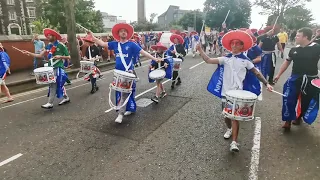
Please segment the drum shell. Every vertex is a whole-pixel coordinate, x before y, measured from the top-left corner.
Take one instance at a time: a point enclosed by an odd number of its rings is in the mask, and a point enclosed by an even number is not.
[[[234,120],[243,121],[249,121],[254,119],[254,115],[256,103],[257,99],[249,99],[234,97],[227,95],[226,96],[226,100],[225,107],[223,107],[223,113],[226,117]]]
[[[45,68],[38,68],[34,70],[34,74],[36,79],[36,83],[41,85],[42,84],[47,84],[56,83],[56,78],[55,73],[53,68],[47,67]]]
[[[80,72],[85,73],[91,73],[93,71],[94,67],[94,62],[88,61],[80,61]]]
[[[130,93],[132,90],[132,86],[134,82],[136,79],[137,78],[132,76],[130,77],[125,75],[119,71],[114,71],[114,77],[113,81],[110,85],[110,87],[116,91],[127,93]]]
[[[173,58],[173,71],[179,71],[181,68],[182,60],[179,58]]]

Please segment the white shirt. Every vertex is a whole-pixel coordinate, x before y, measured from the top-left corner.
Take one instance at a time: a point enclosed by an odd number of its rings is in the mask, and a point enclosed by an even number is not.
[[[245,78],[247,71],[248,70],[252,70],[250,69],[254,68],[254,64],[248,60],[239,58],[233,56],[231,57],[218,57],[220,65],[224,65],[223,82],[222,92],[222,96],[225,96],[225,93],[230,90],[242,90],[243,88],[243,81]]]

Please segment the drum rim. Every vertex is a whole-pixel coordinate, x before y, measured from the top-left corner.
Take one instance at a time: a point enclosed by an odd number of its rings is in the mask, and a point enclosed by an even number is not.
[[[34,69],[34,73],[38,73],[47,72],[53,71],[55,69],[52,67],[41,67]]]
[[[90,64],[94,64],[94,62],[90,61],[80,61],[80,64],[83,64],[81,63],[86,64],[84,63]]]
[[[249,91],[243,90],[230,90],[226,92],[226,97],[228,97],[236,99],[253,100],[255,100],[259,97],[257,95]],[[245,91],[250,93],[255,96],[251,97],[245,98],[241,97],[236,97],[232,96],[229,94],[227,93],[230,91]]]
[[[149,76],[151,79],[156,78],[162,78],[166,76],[166,72],[164,70],[160,69],[158,69],[151,71],[149,74]],[[154,77],[150,76],[153,75],[150,73],[154,73],[153,74],[158,72],[161,72],[163,74],[159,77]]]
[[[130,78],[134,78],[135,80],[136,77],[137,76],[132,73],[127,72],[120,70],[116,70],[115,68],[114,73],[114,74],[121,75],[119,76]],[[126,74],[123,74],[124,73]]]

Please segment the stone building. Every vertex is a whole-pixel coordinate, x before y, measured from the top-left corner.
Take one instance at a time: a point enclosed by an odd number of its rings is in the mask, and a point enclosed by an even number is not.
[[[9,35],[13,34],[20,35],[27,35],[32,34],[32,30],[33,26],[32,23],[36,18],[36,11],[35,0],[0,0],[0,35]]]
[[[174,21],[178,21],[181,17],[182,18],[185,13],[189,12],[189,10],[182,10],[177,6],[170,5],[167,10],[167,11],[162,14],[159,16],[158,17],[158,23],[161,27],[165,27],[165,28],[169,27],[170,23]]]

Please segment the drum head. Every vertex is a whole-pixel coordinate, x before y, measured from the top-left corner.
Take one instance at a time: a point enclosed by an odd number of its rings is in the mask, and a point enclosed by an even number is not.
[[[35,68],[34,73],[44,72],[53,71],[53,67],[41,67],[36,69]]]
[[[163,70],[153,70],[155,71],[151,71],[149,74],[149,76],[151,79],[156,78],[161,78],[162,77],[163,78],[166,74],[167,73]]]
[[[313,79],[311,82],[312,85],[320,89],[320,79]]]
[[[126,77],[135,78],[136,76],[134,74],[127,72],[119,70],[114,70],[114,74],[118,74],[123,76]]]
[[[231,91],[227,91],[226,94],[228,96],[241,99],[246,99],[253,100],[257,99],[257,95],[251,92],[243,90],[229,90]]]
[[[182,62],[182,59],[178,58],[173,58],[173,61],[176,62]]]

